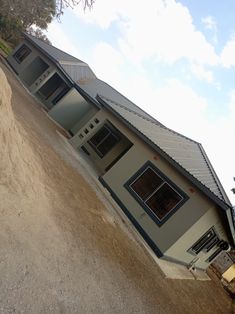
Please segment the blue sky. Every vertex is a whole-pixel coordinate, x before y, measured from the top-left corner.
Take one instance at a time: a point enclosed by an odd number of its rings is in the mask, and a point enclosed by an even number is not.
[[[88,63],[99,78],[106,81],[150,114],[167,126],[202,143],[231,201],[235,205],[235,197],[230,190],[234,186],[235,166],[234,159],[235,151],[235,22],[233,14],[235,7],[234,0],[217,1],[213,0],[148,0],[142,1],[128,0],[97,0],[92,10],[83,11],[82,6],[78,6],[73,10],[67,9],[60,24],[55,21],[49,26],[47,35],[54,45]]]

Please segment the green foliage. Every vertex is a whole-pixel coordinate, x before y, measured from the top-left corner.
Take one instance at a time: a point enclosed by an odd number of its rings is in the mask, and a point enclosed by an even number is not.
[[[55,1],[53,0],[0,0],[0,35],[3,39],[12,43],[17,44],[20,40],[20,35],[22,31],[26,31],[33,25],[35,25],[42,29],[46,29],[48,25],[56,14],[56,10]]]
[[[9,55],[10,54],[12,50],[4,41],[0,39],[0,49],[7,55]]]
[[[5,41],[9,42],[14,45],[18,44],[21,38],[21,32],[28,32],[34,35],[43,40],[48,42],[46,35],[41,31],[47,28],[48,24],[55,18],[59,19],[63,14],[65,9],[69,7],[73,7],[81,3],[84,9],[91,8],[95,0],[0,0],[0,35]]]

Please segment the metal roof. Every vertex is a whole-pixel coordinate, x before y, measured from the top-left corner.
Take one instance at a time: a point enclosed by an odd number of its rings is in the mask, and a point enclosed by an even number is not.
[[[96,77],[92,70],[90,68],[86,63],[70,63],[59,62],[64,71],[68,74],[73,81],[76,82],[84,83],[91,79],[95,79]]]

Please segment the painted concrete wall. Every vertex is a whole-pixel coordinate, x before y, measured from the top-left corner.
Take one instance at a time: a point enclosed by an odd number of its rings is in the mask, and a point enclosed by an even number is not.
[[[208,263],[206,261],[213,252],[217,249],[216,247],[210,250],[208,253],[202,252],[195,256],[188,252],[187,253],[187,249],[191,247],[193,243],[209,230],[213,225],[219,238],[223,239],[228,241],[228,239],[221,221],[221,217],[219,214],[219,209],[212,207],[182,236],[174,245],[172,245],[165,253],[166,257],[170,257],[170,259],[178,259],[183,261],[188,264],[195,260],[195,266],[198,268],[205,269],[208,267]]]
[[[120,133],[121,139],[103,158],[100,158],[87,141],[105,124],[103,123],[108,123],[106,116],[102,110],[93,115],[91,119],[86,122],[76,135],[70,140],[71,144],[79,151],[81,151],[81,146],[85,147],[85,149],[89,152],[90,156],[89,157],[95,165],[100,175],[104,173],[107,166],[108,166],[125,150],[131,145],[130,141]],[[94,121],[100,121],[97,123]],[[82,139],[81,137],[82,134]]]
[[[49,65],[49,67],[33,82],[30,86],[26,85],[30,92],[39,98],[47,108],[51,108],[52,104],[51,103],[52,99],[57,95],[54,94],[49,98],[46,101],[41,98],[37,93],[40,88],[57,72],[66,83],[71,87],[71,83],[67,79],[58,69],[53,62],[27,41],[25,39],[20,45],[16,47],[10,56],[8,56],[7,60],[12,67],[16,72],[21,80],[24,82],[25,73],[28,69],[30,72],[30,66],[35,59],[35,58],[40,57],[43,61]],[[32,51],[20,64],[15,60],[13,56],[15,52],[24,44],[29,47]]]
[[[214,225],[217,232],[222,239],[227,240],[226,234],[220,218],[217,209],[212,201],[210,200],[187,179],[182,175],[172,166],[140,139],[121,122],[108,112],[103,109],[97,115],[100,121],[108,120],[118,129],[134,144],[126,154],[107,172],[102,177],[116,196],[127,208],[134,218],[156,244],[160,250],[170,258],[175,259],[183,263],[189,264],[196,257],[186,251],[210,228]],[[147,161],[150,161],[184,192],[189,196],[189,199],[160,227],[154,222],[124,186],[125,182],[137,172]],[[70,141],[75,147],[79,147],[88,141],[90,135],[86,135],[81,139],[78,134],[83,134],[83,129]],[[203,256],[196,266],[200,268],[205,268],[209,265],[204,262],[208,256]],[[93,128],[92,134],[97,131]],[[208,255],[212,255],[212,249]],[[96,158],[92,154],[91,158]]]
[[[41,59],[49,65],[49,67],[32,85],[28,86],[27,86],[32,93],[36,92],[45,82],[45,81],[55,73],[56,68],[54,64],[40,52],[33,47],[29,42],[24,40],[20,45],[16,47],[12,53],[7,59],[10,64],[17,73],[19,77],[19,78],[23,80],[25,70],[28,68],[35,58],[39,56]],[[29,47],[32,51],[20,64],[15,60],[13,56],[15,52],[24,44]]]
[[[93,116],[99,110],[95,106],[87,102],[79,93],[74,87],[48,112],[50,116],[67,130],[71,130],[74,133],[76,133],[77,128],[81,128],[85,117],[87,117],[85,122],[90,119],[90,116]]]

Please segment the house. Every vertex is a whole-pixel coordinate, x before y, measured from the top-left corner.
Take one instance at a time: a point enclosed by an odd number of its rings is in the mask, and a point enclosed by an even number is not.
[[[211,262],[223,251],[229,250],[234,244],[235,235],[231,204],[201,144],[166,127],[134,104],[106,83],[98,79],[86,63],[32,36],[24,34],[24,40],[12,53],[7,60],[10,65],[30,92],[40,100],[52,118],[71,134],[69,141],[78,152],[84,155],[94,166],[100,181],[109,192],[144,240],[147,246],[160,258],[200,269],[206,269]]]

